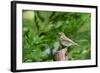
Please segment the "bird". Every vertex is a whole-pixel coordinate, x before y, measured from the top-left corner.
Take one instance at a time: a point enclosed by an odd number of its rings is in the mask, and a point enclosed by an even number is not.
[[[79,46],[77,43],[73,41],[69,38],[62,32],[60,32],[58,33],[59,37],[59,40],[62,46],[64,47],[68,47],[74,45],[75,45]]]

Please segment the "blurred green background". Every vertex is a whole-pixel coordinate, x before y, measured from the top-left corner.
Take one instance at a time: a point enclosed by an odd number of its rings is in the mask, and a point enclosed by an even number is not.
[[[79,44],[81,46],[72,46],[68,48],[68,60],[83,60],[90,59],[91,57],[90,52],[91,54],[91,46],[90,48],[91,43],[90,42],[91,38],[90,29],[91,15],[90,13],[86,13],[68,12],[61,12],[43,11],[37,11],[27,10],[23,10],[22,13],[22,22],[23,30],[22,29],[23,36],[22,34],[23,43],[22,41],[23,47],[22,52],[23,54],[22,61],[27,63],[34,62],[40,62],[49,61],[53,61],[52,49],[53,51],[57,45],[57,33],[60,32],[64,32],[66,36],[70,38],[75,42]]]

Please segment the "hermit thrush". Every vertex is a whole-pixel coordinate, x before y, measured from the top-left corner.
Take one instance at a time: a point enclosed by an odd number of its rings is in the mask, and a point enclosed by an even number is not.
[[[78,44],[74,42],[66,36],[63,32],[59,32],[58,35],[59,33],[59,39],[62,46],[68,47],[72,45],[75,45],[80,46]]]

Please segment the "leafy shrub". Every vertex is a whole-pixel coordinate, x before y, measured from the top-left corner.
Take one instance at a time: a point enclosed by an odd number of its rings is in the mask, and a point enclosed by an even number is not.
[[[38,62],[49,61],[53,61],[52,49],[56,49],[52,46],[54,46],[54,42],[55,44],[58,40],[57,37],[58,39],[57,33],[60,32],[64,32],[66,36],[67,36],[73,40],[73,41],[77,42],[80,46],[72,46],[68,48],[68,59],[71,60],[81,60],[90,59],[91,55],[90,57],[91,50],[90,43],[90,37],[91,34],[90,34],[91,14],[89,13],[85,13],[67,12],[61,12],[43,11],[37,11],[27,10],[23,10],[23,18],[22,16],[23,24],[23,31],[22,29],[23,35],[23,53],[23,62]]]

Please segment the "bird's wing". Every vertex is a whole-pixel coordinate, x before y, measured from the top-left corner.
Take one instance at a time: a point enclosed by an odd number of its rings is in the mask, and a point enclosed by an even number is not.
[[[61,39],[65,41],[73,42],[73,41],[64,35],[60,37],[62,38]]]

